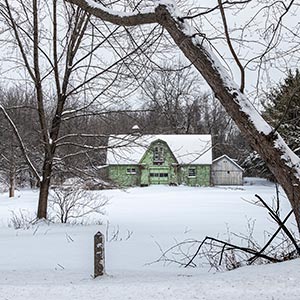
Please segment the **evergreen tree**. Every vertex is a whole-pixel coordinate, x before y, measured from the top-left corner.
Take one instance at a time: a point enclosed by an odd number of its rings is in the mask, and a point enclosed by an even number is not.
[[[298,69],[294,73],[290,70],[288,75],[282,83],[281,83],[269,93],[268,93],[264,102],[264,109],[263,116],[283,137],[293,151],[300,157],[300,73]],[[273,178],[271,173],[268,169],[265,164],[256,153],[251,153],[244,163],[244,167],[251,171],[254,167],[256,174],[271,179]]]
[[[276,88],[268,95],[267,100],[265,104],[265,111],[263,115],[268,122],[281,134],[293,151],[294,150],[300,156],[300,73],[297,68],[294,75],[290,70],[287,77],[282,84],[281,84]]]

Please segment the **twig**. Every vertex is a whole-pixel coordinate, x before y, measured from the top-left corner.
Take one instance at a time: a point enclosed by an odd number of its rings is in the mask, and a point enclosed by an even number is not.
[[[264,252],[266,249],[271,243],[281,230],[282,228],[281,224],[272,236],[265,245],[259,252],[260,253]],[[282,222],[282,224],[284,224],[292,214],[293,212],[293,210],[292,209]],[[255,255],[254,256],[248,259],[251,265],[258,257],[259,256]]]
[[[235,249],[240,250],[244,252],[256,255],[259,257],[266,259],[272,262],[280,262],[281,260],[275,258],[259,252],[253,249],[236,245],[229,243],[225,241],[220,240],[212,237],[206,236],[204,240],[202,241],[197,250],[193,256],[190,260],[185,266],[186,267],[187,267],[192,263],[195,258],[199,253],[202,247],[205,243],[208,240],[213,241],[219,243],[223,245],[223,248],[227,246],[232,248],[231,250]],[[230,249],[223,249],[225,250],[223,251],[228,250]]]
[[[270,215],[277,223],[282,229],[294,245],[297,252],[300,256],[300,249],[296,241],[289,230],[287,228],[276,213],[272,210],[260,196],[256,194],[255,197],[257,197],[260,201],[267,209],[269,211]]]

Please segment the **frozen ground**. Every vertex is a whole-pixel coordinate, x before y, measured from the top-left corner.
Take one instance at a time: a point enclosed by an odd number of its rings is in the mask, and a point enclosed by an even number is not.
[[[145,188],[134,188],[124,191],[112,190],[101,192],[110,199],[102,225],[77,226],[52,224],[53,225],[40,224],[26,230],[16,230],[8,227],[11,216],[11,211],[28,213],[36,211],[37,191],[21,190],[15,199],[8,199],[6,194],[0,194],[0,299],[9,300],[40,299],[49,300],[104,299],[130,299],[134,300],[161,299],[271,299],[299,299],[300,289],[298,282],[300,275],[300,259],[280,264],[241,268],[234,271],[220,273],[208,272],[207,268],[187,269],[179,268],[175,265],[147,264],[157,259],[160,254],[158,245],[164,249],[174,245],[175,241],[180,241],[191,238],[201,239],[207,235],[217,235],[226,239],[227,228],[235,232],[246,233],[248,220],[256,220],[255,235],[258,240],[264,240],[264,229],[272,229],[276,226],[267,219],[265,211],[244,201],[253,199],[255,192],[270,202],[274,197],[275,187],[266,181],[248,180],[248,184],[240,188],[228,187],[200,188],[156,186]],[[91,278],[93,271],[93,235],[99,230],[104,231],[108,240],[115,239],[106,243],[106,276],[95,280]],[[282,213],[289,211],[289,204],[282,198]]]

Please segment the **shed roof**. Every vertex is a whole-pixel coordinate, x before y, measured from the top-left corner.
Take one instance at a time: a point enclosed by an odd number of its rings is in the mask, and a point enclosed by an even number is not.
[[[205,164],[210,165],[212,162],[212,150],[211,135],[203,135],[188,134],[184,135],[144,135],[140,136],[134,135],[114,135],[109,137],[108,146],[109,148],[107,152],[107,164],[117,164],[121,165],[128,164],[138,164],[151,143],[157,140],[162,140],[166,142],[176,158],[179,164]]]
[[[231,158],[225,154],[213,160],[212,163],[214,163],[222,159],[226,159],[230,161],[232,163],[238,168],[242,171],[244,172],[244,169],[240,166]]]

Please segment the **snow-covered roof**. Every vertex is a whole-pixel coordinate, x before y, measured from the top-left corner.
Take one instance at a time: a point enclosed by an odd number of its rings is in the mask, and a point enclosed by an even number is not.
[[[231,158],[225,154],[213,160],[212,163],[214,163],[222,159],[226,159],[230,161],[231,162],[242,171],[244,171],[244,169],[240,166],[239,166],[237,162],[236,162]]]
[[[176,158],[179,164],[205,164],[210,165],[212,162],[212,150],[211,135],[206,135],[186,134],[184,135],[144,135],[140,136],[134,135],[118,135],[110,136],[108,143],[107,160],[107,164],[117,164],[121,165],[128,164],[138,164],[151,143],[157,140],[162,140],[166,142]]]

